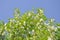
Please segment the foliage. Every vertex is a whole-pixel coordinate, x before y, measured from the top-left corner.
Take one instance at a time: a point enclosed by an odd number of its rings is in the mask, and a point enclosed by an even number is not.
[[[60,27],[59,29],[60,25],[58,22],[58,24],[54,22],[54,19],[50,19],[46,18],[46,17],[43,12],[43,9],[37,9],[37,13],[36,13],[32,11],[25,12],[23,15],[20,15],[20,12],[18,8],[16,8],[14,14],[14,18],[10,18],[8,22],[6,23],[5,23],[1,21],[0,24],[0,40],[59,40],[60,38]]]

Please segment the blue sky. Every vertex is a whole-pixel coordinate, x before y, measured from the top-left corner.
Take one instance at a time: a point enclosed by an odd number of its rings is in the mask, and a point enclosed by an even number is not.
[[[47,18],[53,18],[58,22],[60,22],[60,0],[0,0],[0,20],[4,20],[6,23],[8,20],[8,18],[12,18],[13,17],[14,9],[15,8],[19,8],[21,12],[22,13],[23,13],[28,10],[32,10],[32,8],[36,8],[34,9],[39,8],[44,8],[44,14],[45,14]]]

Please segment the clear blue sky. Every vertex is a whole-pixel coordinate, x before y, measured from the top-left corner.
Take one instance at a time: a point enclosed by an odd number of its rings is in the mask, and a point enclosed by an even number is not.
[[[50,18],[56,18],[54,19],[58,22],[60,22],[60,0],[0,0],[0,20],[4,20],[6,23],[8,20],[8,18],[12,18],[13,16],[14,8],[19,8],[22,13],[28,10],[32,10],[32,8],[44,8],[46,10],[44,12],[47,17]]]

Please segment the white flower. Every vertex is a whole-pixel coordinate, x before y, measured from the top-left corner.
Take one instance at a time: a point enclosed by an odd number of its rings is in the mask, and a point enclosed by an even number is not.
[[[34,30],[31,31],[34,32]]]
[[[41,26],[40,24],[38,28],[40,31]]]
[[[24,26],[21,26],[21,28],[24,28]]]
[[[31,33],[29,30],[29,35]]]
[[[26,24],[25,20],[24,22],[24,26]]]
[[[11,18],[10,21],[11,22],[12,22]]]
[[[30,12],[29,14],[28,12],[28,16],[31,16]]]
[[[60,28],[60,26],[56,26],[59,28]]]
[[[55,27],[55,31],[57,31],[57,27]]]
[[[20,23],[19,23],[20,25],[22,24]]]
[[[5,23],[5,27],[6,25],[8,23]]]
[[[39,22],[35,25],[38,26],[40,23]]]
[[[43,11],[44,10],[40,9],[40,12],[43,13]]]
[[[16,22],[19,23],[19,21]]]
[[[51,22],[54,22],[55,20],[56,19],[51,19]]]
[[[44,22],[45,25],[49,26],[49,23]]]
[[[55,32],[57,29],[57,27],[53,26],[48,26],[48,31],[54,30]]]
[[[48,40],[52,40],[51,37],[48,37]]]
[[[54,26],[50,26],[48,27],[52,30],[54,30]]]
[[[44,20],[42,19],[41,17],[40,22]]]
[[[53,26],[50,28],[55,31],[57,30],[57,27]]]

